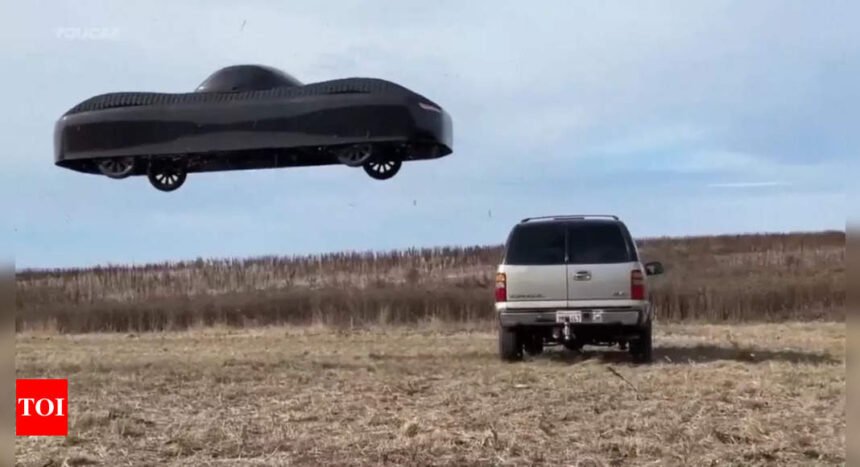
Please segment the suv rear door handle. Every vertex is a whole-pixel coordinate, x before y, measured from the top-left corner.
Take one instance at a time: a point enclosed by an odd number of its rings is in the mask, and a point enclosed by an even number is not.
[[[588,271],[579,271],[574,274],[574,279],[577,280],[590,280],[591,278],[591,273]]]

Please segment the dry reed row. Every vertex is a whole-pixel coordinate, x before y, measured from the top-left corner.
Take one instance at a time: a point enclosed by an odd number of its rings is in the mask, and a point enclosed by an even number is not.
[[[386,252],[347,252],[319,255],[190,261],[136,266],[115,266],[84,269],[27,270],[17,273],[18,297],[17,329],[50,326],[62,332],[119,331],[146,331],[216,324],[239,326],[286,323],[323,323],[335,326],[363,326],[369,324],[404,324],[430,320],[464,322],[492,319],[492,277],[503,250],[501,246],[412,249]],[[663,260],[668,272],[651,280],[651,292],[661,320],[749,321],[799,319],[843,319],[845,294],[844,280],[845,232],[800,233],[645,239],[638,241],[645,260]]]

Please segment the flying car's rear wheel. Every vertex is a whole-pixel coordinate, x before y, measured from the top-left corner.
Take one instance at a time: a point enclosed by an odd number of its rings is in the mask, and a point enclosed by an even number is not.
[[[371,177],[378,180],[385,180],[389,179],[398,173],[402,165],[402,161],[400,159],[390,158],[383,158],[379,159],[374,159],[365,163],[363,167],[366,173]]]
[[[148,178],[151,184],[158,190],[167,192],[174,191],[184,184],[187,176],[187,170],[183,165],[172,162],[159,162],[153,161],[150,165],[148,173]]]
[[[358,167],[364,165],[373,155],[373,147],[369,144],[359,144],[340,149],[337,153],[337,157],[339,162],[350,167]]]
[[[127,178],[133,171],[135,167],[135,159],[132,157],[123,157],[121,158],[111,158],[99,160],[96,164],[100,173],[110,178],[117,179]]]

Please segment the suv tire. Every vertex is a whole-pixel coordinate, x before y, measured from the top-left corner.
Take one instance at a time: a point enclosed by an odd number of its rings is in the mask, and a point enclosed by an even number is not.
[[[543,353],[544,348],[543,335],[538,333],[529,333],[524,336],[524,349],[526,353],[532,356],[539,355]]]
[[[629,350],[635,363],[644,364],[651,363],[653,358],[652,349],[652,322],[650,319],[643,330],[642,330],[638,339],[630,343]]]
[[[523,356],[523,342],[520,334],[517,330],[512,328],[500,327],[499,330],[498,340],[499,344],[499,353],[502,360],[512,362],[522,360]]]

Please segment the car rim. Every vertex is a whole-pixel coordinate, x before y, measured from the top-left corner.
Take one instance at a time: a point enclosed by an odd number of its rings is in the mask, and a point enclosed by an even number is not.
[[[149,175],[150,183],[156,188],[162,191],[172,191],[180,187],[185,181],[187,174],[183,167],[167,164],[153,168]]]
[[[357,145],[349,147],[341,151],[338,155],[338,160],[345,165],[352,167],[357,167],[362,165],[369,160],[372,155],[372,146],[364,144],[366,145]]]
[[[399,170],[402,164],[401,160],[395,159],[387,159],[383,160],[374,160],[369,162],[364,165],[365,170],[373,179],[384,180],[393,177]]]
[[[99,171],[104,175],[113,178],[124,178],[132,173],[134,166],[134,159],[130,157],[126,158],[112,158],[99,161],[98,166]]]
[[[383,162],[371,163],[371,170],[379,174],[383,175],[389,172],[393,169],[395,165],[394,161],[385,161]]]
[[[180,179],[180,175],[177,173],[159,173],[154,176],[157,182],[161,185],[167,187],[171,187],[177,184]]]

